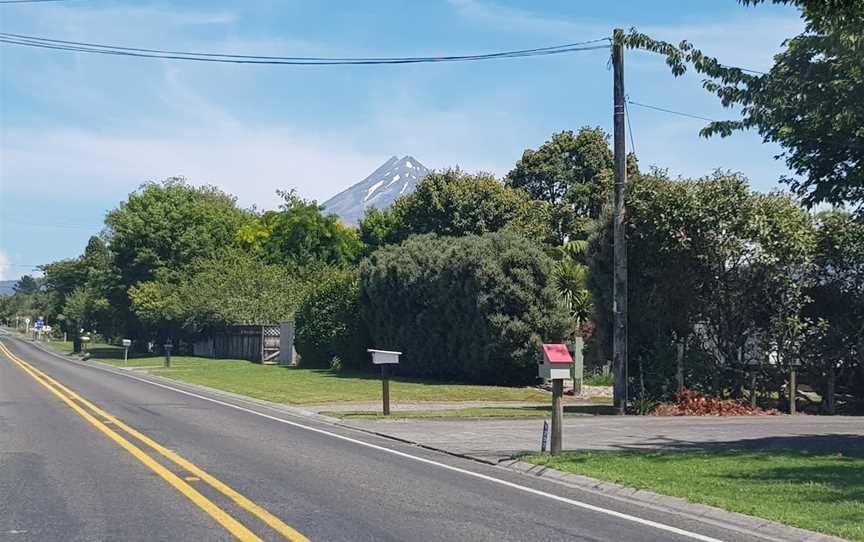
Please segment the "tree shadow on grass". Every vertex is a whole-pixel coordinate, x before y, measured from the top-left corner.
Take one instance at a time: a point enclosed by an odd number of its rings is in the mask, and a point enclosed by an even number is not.
[[[720,441],[691,441],[666,437],[658,437],[636,443],[620,444],[615,448],[625,451],[644,451],[648,450],[669,451],[727,450],[731,453],[739,453],[743,451],[757,451],[770,450],[779,453],[841,454],[852,457],[864,457],[864,434],[838,434],[811,434],[784,436],[773,436]]]

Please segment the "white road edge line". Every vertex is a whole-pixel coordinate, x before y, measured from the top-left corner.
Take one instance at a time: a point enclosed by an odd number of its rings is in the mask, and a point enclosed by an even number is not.
[[[273,416],[230,403],[128,374],[87,365],[88,366],[155,386],[231,408],[295,427],[394,455],[487,481],[534,495],[543,497],[570,505],[654,528],[703,542],[724,542],[721,540],[661,523],[560,496],[486,475],[395,450],[296,422]],[[66,361],[76,362],[53,352],[42,350]]]

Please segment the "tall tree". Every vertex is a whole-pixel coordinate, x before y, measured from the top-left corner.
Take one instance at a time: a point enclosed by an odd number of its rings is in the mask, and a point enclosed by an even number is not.
[[[342,224],[335,215],[323,215],[323,207],[316,202],[304,200],[293,191],[278,191],[284,200],[278,211],[266,211],[261,217],[241,228],[237,236],[240,242],[251,249],[269,263],[286,265],[301,269],[311,266],[330,265],[341,267],[356,263],[362,252],[362,245],[356,231]]]
[[[507,185],[528,191],[532,198],[550,203],[553,210],[553,228],[561,245],[569,238],[584,237],[589,221],[598,218],[609,197],[614,161],[608,142],[609,136],[600,128],[583,127],[578,133],[567,131],[553,134],[552,138],[535,151],[528,148],[506,179]]]
[[[106,215],[106,234],[112,259],[112,264],[117,273],[110,300],[112,305],[118,309],[121,322],[129,333],[138,336],[144,332],[140,322],[130,310],[127,289],[143,281],[182,275],[195,260],[215,253],[219,250],[234,243],[239,228],[251,220],[251,213],[237,207],[235,198],[212,186],[197,187],[187,184],[183,178],[172,178],[160,183],[151,182],[143,185],[116,209]],[[87,258],[100,259],[101,250],[93,245]]]
[[[23,275],[15,284],[13,288],[16,293],[27,295],[37,292],[39,288],[39,284],[37,280],[30,275]]]
[[[400,198],[393,207],[384,211],[371,210],[360,224],[361,238],[372,248],[387,244],[401,242],[411,235],[431,233],[443,236],[479,235],[492,232],[505,231],[514,232],[539,242],[549,242],[553,240],[549,225],[549,206],[541,202],[532,200],[525,191],[512,189],[488,173],[468,174],[456,168],[430,174],[419,183],[414,193]]]
[[[773,3],[797,5],[806,24],[804,32],[787,40],[783,51],[775,56],[773,66],[767,74],[725,65],[683,40],[678,46],[654,39],[633,29],[625,38],[626,45],[664,54],[674,76],[681,76],[689,66],[707,77],[702,86],[719,97],[724,107],[740,107],[741,119],[712,122],[700,131],[703,136],[727,136],[738,130],[756,129],[765,141],[778,143],[784,150],[778,155],[798,177],[783,178],[809,207],[824,202],[839,204],[851,202],[864,212],[864,128],[864,30],[864,0],[768,0]],[[745,5],[757,5],[766,0],[738,0]]]

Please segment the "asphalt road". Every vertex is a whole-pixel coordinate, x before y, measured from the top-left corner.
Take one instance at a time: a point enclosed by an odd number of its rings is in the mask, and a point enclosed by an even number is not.
[[[765,540],[711,521],[665,512],[462,459],[214,394],[206,394],[132,373],[59,358],[8,334],[0,337],[11,356],[0,351],[0,540],[24,541],[165,540],[421,540],[425,541],[482,540],[577,540],[604,541]]]

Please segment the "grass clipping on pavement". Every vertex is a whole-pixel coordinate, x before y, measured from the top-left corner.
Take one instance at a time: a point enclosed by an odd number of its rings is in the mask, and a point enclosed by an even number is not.
[[[858,451],[855,456],[787,450],[703,450],[697,451],[596,452],[567,453],[556,457],[540,454],[523,457],[525,461],[572,473],[608,481],[635,488],[683,498],[691,502],[705,504],[802,528],[864,542],[864,450]]]

